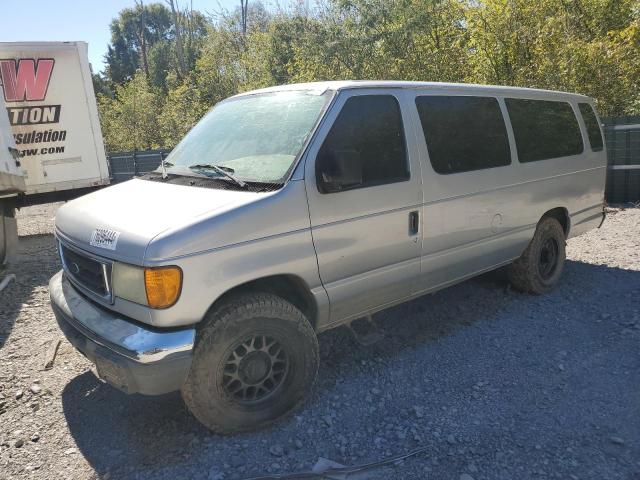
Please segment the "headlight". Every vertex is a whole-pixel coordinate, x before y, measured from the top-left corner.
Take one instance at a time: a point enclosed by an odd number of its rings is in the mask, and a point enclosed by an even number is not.
[[[118,297],[140,304],[159,309],[171,307],[177,300],[181,292],[182,272],[178,266],[146,268],[142,268],[122,263],[116,262],[113,267],[113,282],[114,294]]]
[[[112,277],[114,293],[115,296],[141,304],[148,305],[147,301],[144,278],[144,269],[142,268],[122,263],[116,262],[113,266]]]

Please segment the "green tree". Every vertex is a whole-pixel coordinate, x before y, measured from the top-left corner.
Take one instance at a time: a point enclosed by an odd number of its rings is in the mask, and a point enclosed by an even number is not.
[[[153,86],[161,88],[166,94],[168,87],[167,80],[170,74],[181,80],[194,69],[207,33],[208,23],[205,17],[200,12],[189,9],[181,11],[176,10],[175,15],[162,4],[156,3],[145,5],[140,2],[136,7],[122,10],[117,18],[111,22],[111,40],[106,57],[107,65],[105,76],[107,80],[114,84],[123,84],[132,78],[137,71],[141,70]],[[178,49],[176,33],[176,24],[179,28],[181,45]],[[183,58],[180,62],[178,51]]]
[[[138,72],[130,81],[123,85],[116,87],[114,99],[104,95],[98,95],[98,105],[101,118],[102,131],[108,151],[151,149],[165,146],[162,136],[159,119],[163,104],[163,98],[159,91],[150,87],[142,73]]]
[[[484,0],[322,0],[312,12],[297,8],[270,13],[258,2],[248,4],[244,16],[241,7],[208,20],[197,11],[179,10],[174,2],[176,17],[162,4],[137,5],[122,12],[111,24],[112,33],[106,75],[94,78],[108,149],[142,148],[174,145],[208,109],[224,98],[249,89],[294,82],[341,79],[393,79],[485,83],[555,89],[583,93],[596,98],[601,114],[612,115],[640,113],[640,9],[634,0]],[[181,32],[184,70],[177,59],[174,22]]]
[[[328,3],[318,17],[309,22],[302,36],[303,40],[295,43],[295,60],[293,69],[296,73],[296,79],[393,79],[447,81],[459,81],[466,77],[467,69],[467,33],[464,27],[464,3],[457,0],[401,0],[390,2],[383,0],[341,0]]]
[[[159,3],[145,5],[141,3],[132,8],[128,8],[121,11],[118,17],[112,21],[110,26],[111,34],[111,40],[106,57],[107,66],[106,71],[106,76],[109,81],[116,84],[121,84],[133,78],[137,70],[141,69],[147,76],[149,75],[148,54],[150,49],[157,43],[163,40],[168,40],[172,38],[172,23],[170,13],[166,7]]]
[[[639,10],[633,0],[543,0],[533,3],[523,0],[484,0],[467,8],[467,21],[470,37],[472,73],[468,79],[480,82],[562,90],[583,93],[595,97],[601,112],[610,115],[630,113],[640,85],[640,43],[638,39]]]
[[[208,105],[200,99],[198,88],[190,80],[178,86],[170,91],[167,96],[159,119],[159,124],[162,131],[162,135],[163,145],[173,146],[177,144],[184,136],[208,110]]]

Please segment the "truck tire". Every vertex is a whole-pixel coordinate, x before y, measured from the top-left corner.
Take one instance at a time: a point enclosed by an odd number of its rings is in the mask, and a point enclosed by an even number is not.
[[[510,282],[515,288],[521,291],[538,295],[549,292],[560,279],[566,257],[565,246],[566,241],[564,231],[557,219],[550,217],[545,217],[538,224],[533,238],[524,253],[508,267],[507,271]]]
[[[5,225],[5,220],[4,207],[0,201],[0,271],[5,263],[7,259],[8,241],[7,229]]]
[[[316,334],[305,315],[289,302],[273,294],[257,293],[238,296],[225,302],[207,315],[198,331],[191,368],[182,390],[183,399],[191,412],[205,426],[216,433],[225,434],[257,429],[268,425],[296,409],[307,397],[315,383],[319,362],[319,352]]]
[[[0,201],[0,271],[9,260],[17,245],[18,240],[17,233],[17,227],[15,215],[15,208],[6,201]]]

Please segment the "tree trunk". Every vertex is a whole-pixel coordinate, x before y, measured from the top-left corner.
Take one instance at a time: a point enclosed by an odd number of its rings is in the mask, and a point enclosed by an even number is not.
[[[169,5],[171,9],[175,31],[176,48],[176,52],[178,60],[178,64],[181,77],[185,78],[187,71],[184,55],[184,50],[182,40],[182,38],[177,9],[177,0],[175,5],[173,0],[166,0]]]
[[[246,36],[247,30],[248,8],[248,0],[240,0],[241,8],[241,24],[242,32],[243,36]]]
[[[140,44],[141,50],[141,59],[144,73],[147,80],[149,79],[149,71],[147,55],[146,30],[145,15],[144,3],[140,0],[139,2],[140,12],[140,18],[138,34],[138,40]],[[137,6],[138,4],[137,0],[136,2]]]

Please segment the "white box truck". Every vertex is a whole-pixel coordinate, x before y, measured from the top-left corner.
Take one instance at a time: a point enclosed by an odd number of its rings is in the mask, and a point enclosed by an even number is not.
[[[17,232],[15,216],[15,207],[17,196],[25,192],[25,185],[20,162],[19,152],[16,148],[9,124],[9,120],[2,97],[0,95],[0,271],[17,241]]]
[[[88,58],[88,47],[86,42],[0,42],[0,90],[5,103],[11,129],[19,154],[26,187],[24,195],[19,196],[18,206],[70,199],[109,183],[109,171],[102,136]]]

